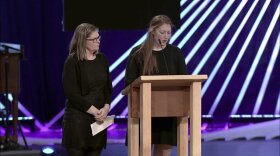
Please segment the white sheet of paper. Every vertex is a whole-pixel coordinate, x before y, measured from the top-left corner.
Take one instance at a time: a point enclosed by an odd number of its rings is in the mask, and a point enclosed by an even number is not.
[[[105,129],[114,123],[114,119],[115,115],[110,115],[112,116],[107,116],[107,117],[104,122],[100,123],[101,122],[95,122],[90,125],[91,126],[92,134],[93,136]]]

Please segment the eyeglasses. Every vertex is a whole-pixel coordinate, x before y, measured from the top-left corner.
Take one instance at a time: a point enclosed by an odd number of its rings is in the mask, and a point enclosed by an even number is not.
[[[86,39],[86,40],[94,42],[96,42],[101,39],[101,36],[100,35],[96,37],[91,39],[90,38]]]

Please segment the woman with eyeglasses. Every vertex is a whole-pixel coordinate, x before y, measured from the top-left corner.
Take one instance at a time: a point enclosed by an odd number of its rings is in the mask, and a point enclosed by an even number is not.
[[[93,136],[92,134],[90,125],[95,122],[103,122],[109,113],[112,90],[112,84],[109,72],[109,67],[105,56],[99,52],[100,40],[99,30],[96,26],[86,23],[81,23],[76,29],[73,35],[70,45],[69,55],[65,61],[62,75],[62,79],[65,95],[67,99],[63,121],[63,130],[62,143],[65,148],[69,156],[100,156],[103,148],[106,148],[107,134],[107,130],[104,130]]]
[[[164,15],[158,15],[153,18],[150,22],[147,34],[147,37],[143,43],[133,48],[128,58],[125,77],[125,85],[127,86],[140,76],[143,75],[184,75],[187,73],[184,59],[183,54],[179,48],[168,43],[171,37],[171,33],[173,25],[171,20],[168,16]],[[169,117],[162,117],[158,118],[154,117],[152,119],[152,143],[154,146],[154,156],[171,156],[172,147],[177,145],[177,118]]]

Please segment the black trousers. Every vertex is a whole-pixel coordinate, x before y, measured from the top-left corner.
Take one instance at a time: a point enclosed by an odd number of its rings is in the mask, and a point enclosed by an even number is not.
[[[67,155],[70,156],[101,156],[102,149],[90,149],[92,148],[86,149],[79,149],[70,148],[66,149],[67,151]]]

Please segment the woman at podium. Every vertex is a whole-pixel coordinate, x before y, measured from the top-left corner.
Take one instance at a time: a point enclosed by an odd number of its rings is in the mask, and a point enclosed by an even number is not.
[[[145,75],[183,75],[187,74],[187,72],[183,54],[179,48],[168,43],[171,37],[173,24],[171,20],[168,16],[164,15],[158,15],[153,18],[150,22],[149,27],[147,33],[147,37],[143,43],[133,48],[129,56],[126,68],[125,79],[125,85],[127,86],[140,76]],[[171,156],[172,146],[177,146],[177,118],[173,117],[164,117],[158,118],[152,117],[152,144],[154,144],[154,156]]]

